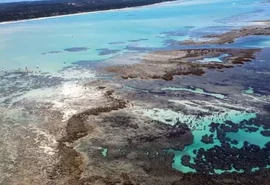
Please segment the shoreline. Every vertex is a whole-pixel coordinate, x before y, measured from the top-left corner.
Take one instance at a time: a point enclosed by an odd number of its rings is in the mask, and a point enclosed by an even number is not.
[[[130,7],[121,8],[102,10],[96,10],[85,12],[75,13],[59,15],[53,16],[41,17],[29,19],[16,20],[12,21],[7,21],[1,22],[0,20],[0,26],[3,25],[21,23],[26,22],[43,20],[50,19],[66,17],[73,16],[77,16],[89,14],[93,14],[103,12],[108,12],[121,11],[125,11],[138,8],[148,8],[152,7],[168,5],[172,5],[180,3],[185,3],[185,2],[189,3],[189,0],[170,0],[168,1],[167,1],[156,3],[145,5],[136,6]],[[201,2],[201,4],[204,4],[206,2]]]
[[[184,0],[172,0],[172,1],[156,3],[147,5],[145,5],[130,7],[114,9],[101,10],[85,12],[77,13],[66,14],[62,15],[50,16],[46,17],[42,17],[30,19],[26,19],[11,21],[0,22],[0,26],[2,25],[13,24],[26,22],[35,21],[50,19],[60,18],[64,17],[77,16],[89,14],[93,14],[103,12],[109,12],[120,11],[124,11],[132,9],[140,8],[145,7],[153,7],[161,5],[169,4],[173,4],[177,2],[178,3],[186,1]]]

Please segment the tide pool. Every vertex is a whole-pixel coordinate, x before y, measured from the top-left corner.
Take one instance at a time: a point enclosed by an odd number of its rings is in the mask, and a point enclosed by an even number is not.
[[[250,132],[243,130],[245,129],[241,129],[237,132],[235,132],[227,133],[227,135],[225,135],[233,140],[237,140],[239,144],[235,145],[237,148],[241,148],[244,144],[244,141],[247,141],[252,144],[260,146],[260,148],[264,148],[266,143],[269,142],[269,138],[262,135],[261,134],[260,132],[264,130],[262,127],[259,127],[258,131],[254,132]]]
[[[108,149],[109,148],[103,148],[103,151],[102,149],[101,154],[104,158],[107,157]]]
[[[143,111],[144,116],[146,116],[154,120],[160,121],[167,124],[174,125],[178,120],[182,123],[187,124],[192,131],[194,138],[194,142],[190,145],[185,147],[184,151],[171,150],[167,150],[174,153],[174,162],[172,165],[172,167],[182,172],[186,173],[191,172],[195,172],[195,170],[189,167],[182,165],[181,160],[184,155],[187,155],[191,157],[191,162],[192,164],[197,155],[192,151],[202,149],[206,150],[210,149],[216,146],[221,146],[220,142],[217,138],[217,134],[215,131],[214,133],[210,132],[210,125],[212,122],[222,124],[226,121],[231,121],[234,123],[238,124],[242,121],[246,120],[250,120],[252,118],[256,118],[256,114],[243,111],[229,110],[218,113],[213,113],[210,115],[201,116],[195,115],[187,115],[181,112],[175,112],[171,110],[165,110],[155,108],[157,109],[148,109]],[[248,137],[250,136],[248,132],[244,132],[240,130],[239,132],[241,136],[238,137],[238,133],[230,133],[225,136],[233,140],[236,139],[240,142],[239,146],[246,140],[250,141],[250,143],[254,143],[260,138],[264,138],[264,142],[261,142],[263,146],[267,141],[267,137],[259,136],[257,131],[254,135],[256,135],[256,138]],[[201,139],[205,135],[210,135],[213,134],[213,143],[209,144],[204,144]],[[218,171],[217,169],[217,173],[223,173],[227,171]],[[171,119],[173,121],[167,121]],[[233,169],[230,170],[234,171]]]
[[[254,93],[254,89],[251,87],[250,86],[247,90],[243,90],[242,93],[247,94],[253,94]]]
[[[200,60],[196,60],[199,62],[205,63],[214,62],[220,63],[224,62],[224,58],[230,56],[227,54],[222,54],[218,57],[208,57],[210,58],[207,57]]]

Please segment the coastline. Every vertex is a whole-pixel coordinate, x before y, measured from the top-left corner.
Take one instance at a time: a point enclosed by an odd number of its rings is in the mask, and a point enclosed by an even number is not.
[[[0,26],[3,25],[19,23],[34,21],[44,20],[49,19],[61,18],[64,17],[77,16],[89,14],[93,14],[103,12],[107,12],[122,11],[126,11],[132,9],[140,8],[145,7],[153,7],[168,4],[172,4],[182,2],[186,0],[170,0],[172,1],[156,3],[147,5],[136,6],[132,7],[121,8],[115,9],[101,10],[85,12],[78,13],[74,13],[62,15],[53,16],[43,17],[36,18],[30,19],[26,19],[11,21],[0,22]]]
[[[185,2],[193,4],[188,0],[169,0],[167,1],[145,5],[136,6],[130,7],[121,8],[102,10],[97,10],[85,12],[75,13],[59,15],[53,16],[41,17],[29,19],[16,20],[12,21],[7,21],[1,22],[0,20],[0,26],[3,25],[19,23],[27,22],[32,21],[36,21],[50,19],[65,17],[74,16],[78,16],[82,15],[93,14],[103,12],[108,12],[121,11],[125,11],[138,8],[143,8],[141,7],[148,8],[155,7],[157,6],[172,5],[180,3],[185,3]],[[200,4],[210,3],[212,2],[200,2]]]

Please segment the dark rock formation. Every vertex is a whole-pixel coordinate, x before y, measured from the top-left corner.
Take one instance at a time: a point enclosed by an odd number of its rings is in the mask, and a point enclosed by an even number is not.
[[[190,156],[186,155],[185,155],[181,158],[182,164],[182,165],[186,166],[190,166],[190,158],[191,160]]]
[[[203,136],[202,137],[201,141],[206,144],[210,144],[214,143],[213,139],[213,135],[212,137],[207,135],[207,134]]]
[[[233,147],[231,147],[229,143],[223,143],[222,146],[216,146],[208,150],[199,150],[195,160],[196,162],[194,168],[198,171],[207,171],[203,173],[210,173],[210,171],[215,169],[226,170],[230,170],[232,166],[237,170],[243,170],[247,173],[251,173],[252,168],[258,167],[263,168],[270,164],[269,156],[269,152],[267,148],[262,149],[258,146],[253,144],[249,144],[248,142],[244,142],[244,146],[240,149]],[[202,159],[202,156],[205,156],[205,160]],[[268,143],[265,147],[269,147]]]
[[[266,137],[270,137],[270,131],[264,131],[266,130],[260,132],[261,134],[262,135]]]

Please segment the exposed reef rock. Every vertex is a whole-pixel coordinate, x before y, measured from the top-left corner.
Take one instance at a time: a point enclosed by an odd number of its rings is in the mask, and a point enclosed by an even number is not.
[[[160,122],[141,119],[124,109],[128,109],[128,103],[121,99],[115,97],[113,91],[107,90],[104,96],[108,101],[108,105],[90,109],[71,117],[68,121],[66,129],[66,134],[63,138],[59,140],[58,151],[60,159],[54,170],[50,175],[51,181],[60,184],[68,184],[72,185],[83,184],[139,184],[137,183],[148,184],[150,182],[155,184],[170,183],[181,179],[181,175],[171,167],[173,155],[165,151],[164,148],[174,148],[180,150],[193,143],[193,136],[190,130],[186,125],[179,122],[174,126],[164,124]],[[106,148],[107,152],[105,157],[101,155],[101,147]],[[92,171],[90,175],[83,174],[88,171]],[[112,175],[107,174],[108,169]],[[80,145],[75,144],[80,140]],[[118,166],[121,160],[122,165]],[[88,143],[85,146],[84,142]],[[163,164],[161,168],[160,164]]]
[[[138,64],[128,65],[114,66],[106,67],[105,71],[112,73],[118,74],[124,79],[134,78],[147,79],[156,79],[173,80],[173,77],[177,75],[193,75],[200,76],[206,73],[206,69],[215,69],[232,68],[235,64],[242,64],[250,61],[255,58],[254,54],[260,50],[256,49],[189,49],[187,50],[165,51],[159,51],[148,54],[144,57],[143,62]],[[218,56],[225,53],[229,55],[224,58],[224,63],[210,62],[201,62],[199,61],[205,57],[209,57]]]
[[[263,175],[268,175],[268,171],[262,172],[263,168],[269,163],[269,143],[262,149],[256,145],[245,142],[244,146],[240,149],[230,146],[229,142],[237,144],[236,140],[230,141],[226,136],[226,132],[236,132],[241,128],[258,128],[254,125],[249,123],[257,122],[256,120],[246,121],[236,124],[230,121],[223,122],[225,124],[212,123],[211,128],[213,132],[217,132],[217,138],[221,141],[222,145],[206,150],[202,148],[192,152],[197,155],[193,163],[191,157],[187,155],[182,156],[182,165],[195,169],[199,173],[191,174],[184,174],[172,168],[173,158],[173,154],[163,149],[169,149],[182,150],[187,146],[193,143],[193,136],[191,130],[183,123],[177,120],[174,126],[157,121],[150,120],[130,111],[129,103],[121,98],[117,97],[116,92],[107,89],[107,86],[98,82],[94,82],[87,85],[95,85],[98,90],[105,92],[104,97],[108,100],[108,104],[87,110],[71,117],[67,123],[66,136],[59,140],[58,148],[59,152],[60,160],[58,164],[50,175],[52,183],[73,185],[104,184],[104,185],[111,184],[115,185],[120,184],[143,184],[141,185],[154,184],[160,185],[167,184],[178,184],[201,185],[201,183],[214,185],[237,184],[247,185],[257,181],[263,184],[268,184]],[[213,175],[216,169],[225,170],[229,170],[233,167],[237,170],[244,170],[245,174],[230,173],[232,174]],[[213,139],[214,135],[203,135],[202,140],[206,143],[213,143]],[[250,176],[251,170],[256,167],[261,167],[260,173],[257,172]],[[106,155],[101,154],[106,148]],[[252,159],[247,163],[248,159]]]
[[[233,43],[237,38],[249,36],[254,35],[270,35],[270,21],[266,21],[262,24],[251,26],[244,27],[240,29],[231,30],[231,31],[218,35],[208,35],[203,37],[211,40],[203,41],[198,41],[188,40],[181,42],[180,43],[180,44],[189,45],[197,45],[214,44],[218,44]]]
[[[67,123],[64,135],[58,142],[58,151],[59,161],[49,173],[49,185],[78,185],[137,184],[145,185],[152,184],[160,185],[169,184],[183,184],[194,185],[209,184],[214,185],[237,184],[250,185],[258,182],[263,185],[269,182],[266,177],[270,171],[264,168],[269,160],[269,143],[262,149],[253,144],[247,143],[241,148],[232,147],[232,145],[242,144],[240,140],[232,140],[227,137],[227,132],[235,133],[242,129],[248,132],[257,132],[260,126],[269,128],[269,120],[261,117],[243,121],[238,124],[231,121],[226,121],[222,124],[213,122],[210,129],[212,134],[204,135],[201,139],[209,146],[216,138],[220,140],[221,146],[217,146],[208,150],[204,149],[197,149],[192,152],[197,156],[191,160],[191,154],[183,156],[180,164],[195,169],[199,173],[191,174],[185,174],[172,168],[174,157],[167,149],[182,150],[195,142],[192,131],[186,124],[178,119],[171,125],[142,116],[136,108],[140,107],[155,106],[185,113],[188,109],[177,104],[168,103],[169,94],[159,94],[159,87],[152,91],[146,91],[141,83],[139,91],[135,88],[130,91],[120,91],[124,85],[116,84],[97,80],[87,83],[84,87],[90,86],[101,93],[102,103],[91,102],[90,108],[70,117]],[[208,116],[225,108],[233,108],[228,104],[222,103],[218,106],[210,101],[206,103],[205,99],[196,100],[197,96],[192,96],[192,101],[187,100],[188,96],[178,97],[179,101],[184,98],[185,105],[197,108],[196,112],[187,112],[186,114],[196,113],[198,121],[201,117]],[[224,170],[232,167],[245,171],[245,174],[232,173],[228,174],[214,175],[216,169]],[[200,55],[197,51],[193,51],[188,54],[195,57]],[[252,172],[252,168],[260,167],[259,172]],[[197,111],[207,108],[211,113]],[[172,122],[172,118],[168,117],[165,122]],[[237,110],[244,110],[239,107],[233,107]],[[162,85],[169,83],[161,80]],[[245,160],[250,160],[245,167]],[[206,56],[209,51],[203,50]],[[125,79],[120,82],[131,82]],[[243,158],[239,162],[238,155]],[[258,157],[263,155],[262,160]],[[220,103],[223,100],[216,100]]]
[[[112,97],[112,91],[107,91],[104,97],[109,99],[107,100],[113,101],[111,105],[107,107],[100,107],[91,109],[75,115],[70,118],[67,124],[66,129],[66,134],[59,142],[58,148],[60,159],[59,164],[55,167],[55,171],[51,175],[51,179],[56,179],[62,184],[78,184],[79,179],[82,172],[83,158],[80,153],[77,152],[70,144],[74,143],[77,140],[85,136],[90,133],[94,129],[85,126],[85,122],[88,116],[92,115],[96,116],[103,113],[109,112],[115,110],[122,109],[126,107],[126,102]],[[63,178],[63,181],[59,180]]]

